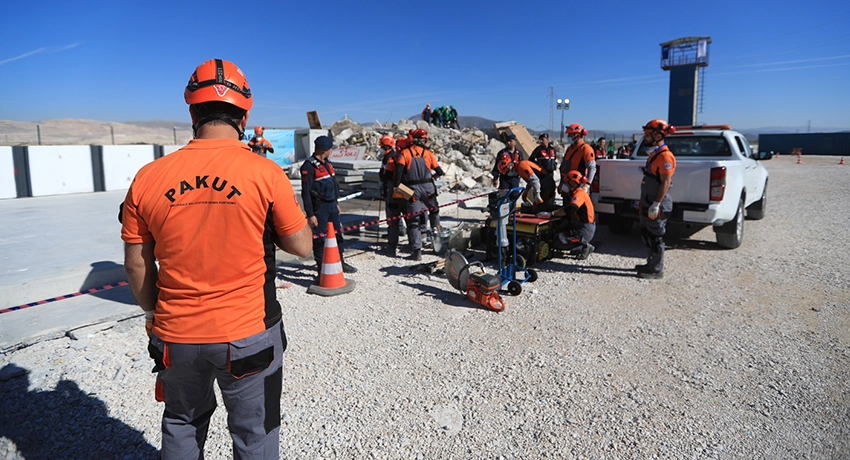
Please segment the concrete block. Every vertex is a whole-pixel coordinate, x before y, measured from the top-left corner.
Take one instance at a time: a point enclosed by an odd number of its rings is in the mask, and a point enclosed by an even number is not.
[[[91,148],[88,144],[84,146],[29,146],[28,151],[30,174],[32,189],[32,196],[41,196],[93,192],[94,186]]]
[[[15,177],[15,171],[11,146],[0,146],[0,199],[7,198],[17,198],[17,193]]]
[[[355,169],[359,170],[368,169],[379,170],[381,166],[381,161],[359,160],[340,160],[338,161],[331,161],[335,169]]]
[[[105,191],[122,190],[127,190],[132,182],[139,169],[154,160],[154,149],[152,145],[108,145],[102,147],[103,151],[103,156],[104,187]]]

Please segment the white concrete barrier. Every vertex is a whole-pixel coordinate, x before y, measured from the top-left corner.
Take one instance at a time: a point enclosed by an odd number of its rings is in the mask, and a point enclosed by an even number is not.
[[[29,170],[33,196],[43,196],[76,193],[93,192],[94,188],[91,147],[87,145],[83,146],[28,146]]]
[[[0,146],[0,199],[7,198],[17,198],[17,193],[12,148],[11,146]]]
[[[164,145],[162,146],[163,152],[163,156],[167,155],[185,146],[186,145]]]
[[[123,190],[128,189],[139,169],[154,160],[154,145],[106,145],[102,147],[102,156],[104,180],[104,191]]]

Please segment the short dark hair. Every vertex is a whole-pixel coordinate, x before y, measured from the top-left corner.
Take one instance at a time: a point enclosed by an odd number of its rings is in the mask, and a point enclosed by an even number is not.
[[[199,123],[198,127],[203,124],[219,125],[220,124],[239,125],[246,112],[246,111],[230,103],[219,101],[212,101],[199,104],[195,104],[191,106],[193,108]]]

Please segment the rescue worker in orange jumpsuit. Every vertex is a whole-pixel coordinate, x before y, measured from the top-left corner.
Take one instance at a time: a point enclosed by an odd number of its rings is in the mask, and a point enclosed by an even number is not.
[[[522,212],[536,213],[542,211],[551,210],[555,197],[555,183],[552,175],[532,161],[528,160],[521,160],[516,167],[519,176],[526,181],[528,185],[522,194],[523,202],[524,202]]]
[[[407,218],[408,236],[412,251],[411,259],[417,261],[421,260],[422,238],[422,231],[427,229],[427,223],[430,219],[431,228],[439,229],[440,225],[436,185],[433,179],[445,175],[434,154],[426,146],[428,139],[427,131],[423,129],[416,129],[411,133],[413,138],[412,145],[398,154],[394,174],[394,185],[396,189],[401,183],[414,190],[414,195],[411,199],[408,212],[417,214]],[[397,191],[393,193],[398,196]]]
[[[676,159],[664,142],[666,136],[675,132],[675,128],[663,120],[655,119],[643,126],[644,136],[641,146],[648,156],[641,185],[641,198],[639,209],[641,235],[649,251],[646,264],[636,265],[636,269],[638,278],[653,279],[663,279],[663,264],[665,248],[663,237],[666,232],[666,222],[672,210],[672,199],[669,194],[676,165]]]
[[[553,242],[553,247],[563,250],[569,250],[576,255],[577,259],[584,260],[596,249],[590,242],[595,234],[596,228],[594,207],[591,199],[582,186],[586,184],[586,179],[579,171],[569,171],[565,176],[565,183],[569,190],[569,194],[565,196],[563,207],[553,212],[541,212],[536,214],[540,217],[567,217]]]
[[[566,132],[572,141],[572,144],[566,150],[564,157],[560,166],[561,182],[560,186],[558,190],[561,195],[566,195],[570,193],[566,178],[566,174],[572,171],[577,171],[581,173],[583,177],[587,179],[582,187],[587,194],[590,189],[589,185],[593,180],[596,173],[596,160],[593,148],[583,141],[588,132],[580,124],[574,123],[566,128]]]
[[[387,134],[381,138],[380,143],[383,152],[382,165],[380,173],[381,187],[381,197],[385,199],[386,203],[386,209],[389,238],[388,253],[389,257],[396,257],[397,253],[397,248],[400,231],[401,216],[408,208],[407,201],[393,196],[393,188],[394,174],[398,155],[401,149],[407,149],[407,138],[401,138],[397,141]]]
[[[517,143],[517,137],[513,134],[508,134],[505,138],[506,147],[497,153],[495,164],[491,172],[494,178],[492,184],[500,190],[509,190],[519,187],[519,176],[515,166],[520,162],[521,158],[520,152],[516,149]],[[519,192],[514,192],[510,198],[515,201],[519,196]]]
[[[254,129],[254,135],[248,143],[248,145],[254,153],[258,154],[265,157],[267,153],[275,153],[271,143],[266,139],[263,138],[264,128],[261,126],[256,126]]]

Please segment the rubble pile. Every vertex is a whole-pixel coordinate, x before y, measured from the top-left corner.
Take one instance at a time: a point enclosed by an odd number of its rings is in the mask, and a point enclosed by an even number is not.
[[[429,133],[429,149],[434,152],[442,168],[446,174],[442,179],[442,191],[474,191],[490,185],[493,177],[490,173],[496,155],[505,145],[497,139],[492,139],[484,132],[477,128],[454,129],[437,127],[422,121],[402,120],[389,126],[364,126],[348,119],[334,122],[330,129],[336,147],[355,146],[365,147],[365,153],[362,159],[369,161],[382,161],[379,139],[385,134],[390,134],[397,138],[407,135],[410,129],[423,128]],[[378,185],[377,169],[370,168],[361,170],[363,181],[360,185],[363,189]],[[338,166],[336,170],[346,170]]]

